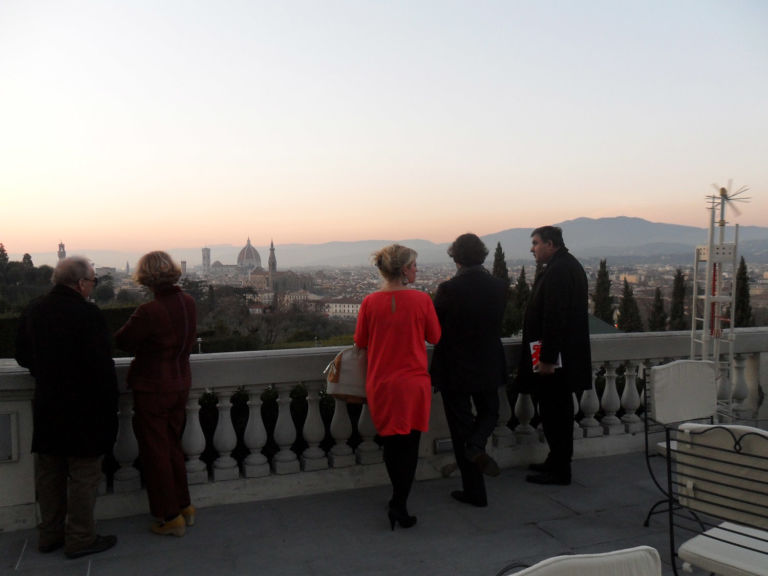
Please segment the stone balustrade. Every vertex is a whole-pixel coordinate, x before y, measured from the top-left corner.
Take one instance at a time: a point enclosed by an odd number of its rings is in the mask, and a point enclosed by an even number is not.
[[[182,440],[193,501],[200,507],[388,483],[374,428],[366,405],[352,405],[324,396],[322,371],[340,348],[314,348],[306,349],[193,355],[193,385],[187,406],[187,423]],[[592,388],[574,397],[575,458],[642,450],[642,382],[650,366],[688,356],[690,348],[689,332],[596,335],[592,337],[594,375]],[[0,462],[0,531],[32,527],[35,523],[33,460],[28,450],[31,442],[31,401],[34,383],[25,370],[8,361],[0,364],[0,424],[7,423],[7,430],[0,430],[0,447],[7,445],[8,457]],[[97,507],[98,517],[114,517],[145,513],[148,509],[137,466],[138,448],[132,427],[132,396],[126,391],[120,396],[119,430]],[[517,394],[509,387],[499,389],[501,404],[499,420],[488,449],[502,467],[519,466],[546,457],[546,445],[536,426],[534,403],[528,394]],[[768,328],[737,329],[735,370],[731,382],[722,378],[720,394],[731,402],[735,414],[742,418],[757,418],[768,371]],[[440,394],[433,397],[430,431],[422,436],[417,479],[435,478],[449,470],[453,459]],[[520,344],[515,338],[504,342],[512,382]],[[116,360],[120,382],[124,382],[128,359]]]

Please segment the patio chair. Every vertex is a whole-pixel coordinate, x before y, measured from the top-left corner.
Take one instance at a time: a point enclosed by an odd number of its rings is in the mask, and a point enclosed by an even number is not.
[[[651,506],[644,521],[644,526],[648,526],[652,515],[663,511],[668,499],[666,479],[658,479],[652,465],[652,458],[665,455],[666,445],[661,435],[667,427],[675,427],[683,422],[695,421],[713,423],[717,409],[717,388],[715,380],[714,364],[710,361],[692,360],[679,360],[652,367],[645,385],[645,453],[646,463],[652,480],[664,497]]]
[[[496,576],[649,576],[662,576],[660,557],[656,549],[648,546],[640,546],[632,548],[619,550],[603,553],[568,555],[557,556],[543,560],[532,566],[517,572],[506,572],[500,573]]]
[[[723,576],[766,576],[768,572],[768,431],[740,425],[709,425],[686,423],[676,429],[667,429],[668,491],[670,495],[669,518],[669,542],[673,571],[678,575],[678,561],[686,573],[696,569]]]

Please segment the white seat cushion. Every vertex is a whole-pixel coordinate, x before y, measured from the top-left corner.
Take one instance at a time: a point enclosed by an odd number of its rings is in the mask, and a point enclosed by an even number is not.
[[[768,576],[768,532],[725,522],[685,542],[677,551],[680,559],[706,571],[725,576]],[[746,546],[760,550],[760,553],[740,546]],[[726,541],[714,540],[713,536]]]
[[[661,576],[661,561],[658,553],[654,548],[647,546],[638,547],[597,554],[587,554],[556,556],[542,561],[532,566],[514,574],[514,576]]]

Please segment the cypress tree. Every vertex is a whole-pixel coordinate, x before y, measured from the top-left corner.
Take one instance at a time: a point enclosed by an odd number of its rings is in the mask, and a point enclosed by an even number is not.
[[[620,300],[619,309],[618,328],[626,332],[643,332],[643,326],[637,302],[634,296],[633,291],[626,278],[624,280],[622,299]]]
[[[614,314],[613,300],[610,294],[611,281],[609,278],[605,259],[601,259],[596,281],[595,291],[592,297],[594,306],[593,310],[594,316],[602,320],[611,325],[614,325],[613,312]]]
[[[685,314],[685,297],[687,289],[685,278],[681,268],[677,268],[673,284],[670,312],[669,315],[669,329],[674,331],[681,330],[686,330],[689,326]]]
[[[735,327],[746,327],[755,325],[750,302],[749,281],[747,267],[743,256],[742,255],[736,275],[735,294]]]
[[[497,246],[495,250],[492,274],[496,277],[502,279],[509,288],[510,282],[509,274],[505,259],[505,255],[502,249],[500,242],[497,242]]]
[[[665,331],[668,317],[664,308],[664,304],[662,296],[661,289],[657,287],[654,294],[654,298],[648,320],[648,330],[652,332]]]
[[[518,276],[515,286],[512,289],[505,313],[504,324],[504,333],[508,335],[513,335],[519,332],[522,328],[524,314],[530,295],[530,287],[527,282],[524,265]]]

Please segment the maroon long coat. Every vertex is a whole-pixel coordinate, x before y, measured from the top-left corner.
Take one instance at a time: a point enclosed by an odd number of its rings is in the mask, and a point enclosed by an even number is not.
[[[115,335],[115,340],[118,347],[135,355],[127,376],[128,387],[136,391],[157,392],[170,392],[190,389],[191,379],[189,358],[196,340],[196,311],[194,299],[176,286],[167,285],[155,288],[155,300],[139,306],[127,322]]]

